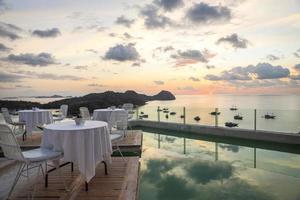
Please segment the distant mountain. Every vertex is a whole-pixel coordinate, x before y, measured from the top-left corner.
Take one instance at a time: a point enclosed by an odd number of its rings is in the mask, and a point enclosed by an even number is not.
[[[64,98],[64,96],[58,95],[54,95],[50,96],[35,96],[35,98]]]
[[[145,105],[147,101],[158,100],[175,100],[175,96],[171,92],[167,91],[162,91],[155,95],[151,96],[146,95],[137,93],[131,90],[129,90],[124,93],[115,92],[111,91],[107,91],[102,93],[93,93],[80,97],[75,97],[51,102],[44,104],[34,102],[14,101],[4,101],[0,100],[0,107],[6,107],[11,110],[27,109],[29,108],[36,107],[48,109],[55,109],[59,108],[63,104],[67,104],[69,107],[69,114],[73,115],[78,113],[80,107],[87,107],[91,112],[95,109],[102,108],[106,108],[110,106],[119,106],[125,103],[131,103],[137,106]]]

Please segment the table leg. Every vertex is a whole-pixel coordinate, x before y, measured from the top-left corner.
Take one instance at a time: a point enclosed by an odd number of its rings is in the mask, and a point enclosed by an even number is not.
[[[85,190],[87,193],[88,189],[88,182],[85,182]]]

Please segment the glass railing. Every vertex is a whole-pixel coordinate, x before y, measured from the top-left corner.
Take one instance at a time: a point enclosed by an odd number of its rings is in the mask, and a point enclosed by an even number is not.
[[[278,132],[295,133],[300,133],[300,110],[274,110],[252,109],[234,108],[236,107],[228,108],[212,108],[194,107],[192,108],[175,106],[171,107],[161,106],[157,107],[155,106],[147,105],[136,108],[135,113],[135,119],[156,121],[165,122],[172,122],[179,123],[203,125],[230,128],[239,128],[253,130],[262,130]]]

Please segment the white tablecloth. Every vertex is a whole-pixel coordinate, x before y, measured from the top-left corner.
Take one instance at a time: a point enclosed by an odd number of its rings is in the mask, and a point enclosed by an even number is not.
[[[87,120],[84,125],[76,125],[74,121],[68,121],[52,124],[45,126],[44,133],[42,138],[42,142],[41,146],[45,148],[49,148],[55,151],[62,151],[64,154],[64,161],[68,162],[72,162],[78,165],[79,170],[85,179],[88,183],[95,175],[95,171],[97,164],[103,161],[107,163],[111,163],[112,147],[107,123],[102,121],[95,121]]]
[[[48,124],[53,123],[53,119],[52,112],[48,110],[36,109],[38,110],[23,110],[19,111],[19,121],[21,122],[25,122],[26,124],[26,129],[27,133],[31,133],[34,128],[38,125]]]
[[[119,117],[120,114],[125,113],[126,113],[125,109],[112,109],[109,108],[105,109],[98,109],[94,110],[93,115],[93,119],[96,120],[108,122],[110,126],[111,126],[115,125],[116,121],[121,120]]]

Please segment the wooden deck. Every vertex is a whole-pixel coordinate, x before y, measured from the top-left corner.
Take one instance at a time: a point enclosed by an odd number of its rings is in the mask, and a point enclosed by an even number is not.
[[[89,192],[85,191],[84,181],[81,177],[77,168],[75,167],[73,172],[71,172],[71,166],[68,165],[61,168],[61,172],[62,176],[70,190],[69,192],[64,190],[64,186],[59,177],[59,174],[57,170],[49,173],[49,187],[45,189],[42,175],[40,175],[38,183],[36,185],[35,199],[83,199],[122,200],[133,200],[137,199],[138,192],[139,172],[139,158],[142,148],[142,131],[138,130],[128,130],[125,139],[118,143],[119,146],[124,155],[129,155],[132,157],[125,157],[125,163],[121,157],[112,157],[112,163],[108,168],[108,175],[104,175],[104,164],[99,164],[96,170],[96,175],[89,184]],[[14,177],[17,169],[16,162],[6,161],[2,159],[0,164],[3,163],[0,167],[0,184],[8,183],[5,188],[4,186],[2,191],[7,192]],[[24,176],[18,184],[13,195],[13,199],[27,199],[33,190],[33,184],[35,180],[36,171],[33,171],[28,182]],[[17,138],[20,145],[23,150],[39,147],[41,142],[41,133],[35,133],[28,136],[26,141],[22,141],[22,137]],[[6,176],[8,179],[4,180]]]
[[[69,192],[65,191],[63,183],[60,178],[57,169],[49,174],[49,184],[48,188],[44,188],[44,182],[42,176],[39,177],[39,181],[36,185],[34,199],[74,199],[91,200],[95,199],[108,200],[133,200],[137,199],[138,189],[139,165],[139,157],[127,157],[125,163],[121,157],[112,157],[112,163],[108,169],[108,175],[105,175],[104,170],[104,165],[99,164],[96,170],[96,176],[89,182],[89,191],[85,191],[84,181],[81,177],[76,167],[73,173],[68,165],[61,168],[62,177],[65,181],[70,190]],[[33,183],[28,184],[26,181],[17,186],[18,189],[14,192],[12,199],[25,199],[32,194],[33,188]]]

